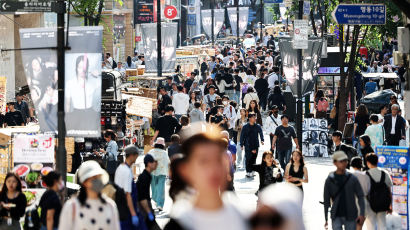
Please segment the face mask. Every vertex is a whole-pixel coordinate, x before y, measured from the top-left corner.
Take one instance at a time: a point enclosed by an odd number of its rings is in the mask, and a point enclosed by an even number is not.
[[[62,191],[65,187],[64,181],[63,183],[62,180],[60,184],[59,182],[58,189],[60,191]]]
[[[225,105],[228,105],[228,101],[223,101],[224,106]]]
[[[104,186],[104,185],[101,179],[97,178],[99,179],[95,179],[91,182],[92,184],[92,185],[91,189],[96,192],[99,193],[103,190]]]

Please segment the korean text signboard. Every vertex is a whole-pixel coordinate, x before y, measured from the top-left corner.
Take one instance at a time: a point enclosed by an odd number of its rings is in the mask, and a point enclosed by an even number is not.
[[[146,23],[150,23],[154,22],[154,11],[153,0],[135,0],[134,7],[134,23],[137,24]]]
[[[0,1],[0,12],[51,12],[53,11],[55,7],[54,6],[55,2],[49,1]]]
[[[339,4],[336,8],[332,13],[333,18],[338,24],[359,25],[382,25],[386,24],[386,8],[384,4]]]
[[[392,178],[393,185],[392,188],[392,206],[393,212],[397,213],[401,216],[402,220],[402,229],[408,229],[408,195],[409,161],[409,148],[405,147],[391,146],[376,146],[376,152],[379,158],[378,166],[387,170]]]
[[[309,27],[308,24],[308,20],[295,20],[294,23],[294,30],[293,45],[293,49],[308,49],[308,31]]]

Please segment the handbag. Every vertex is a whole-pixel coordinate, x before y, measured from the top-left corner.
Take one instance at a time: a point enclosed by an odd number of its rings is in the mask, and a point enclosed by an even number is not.
[[[336,117],[336,107],[334,106],[331,111],[329,116],[332,120],[333,119]]]

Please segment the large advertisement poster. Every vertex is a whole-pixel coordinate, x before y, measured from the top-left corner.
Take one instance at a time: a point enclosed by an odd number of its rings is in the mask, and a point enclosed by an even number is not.
[[[376,152],[379,158],[378,166],[387,170],[392,178],[393,183],[392,190],[392,207],[393,211],[399,214],[402,218],[402,228],[400,229],[407,230],[408,228],[408,186],[409,170],[408,172],[409,164],[409,148],[405,147],[389,146],[376,146]]]
[[[245,33],[247,26],[248,23],[249,9],[248,7],[239,7],[239,36],[241,36]],[[227,8],[228,12],[228,16],[229,18],[232,31],[232,33],[235,37],[237,34],[237,11],[236,13],[237,8],[235,7],[229,7],[231,8]]]
[[[71,49],[66,52],[65,61],[65,116],[67,136],[80,137],[97,137],[101,136],[100,116],[101,106],[101,64],[102,42],[102,33],[103,27],[71,27],[69,36]],[[89,41],[93,41],[91,44]]]
[[[14,164],[13,172],[17,174],[22,179],[23,187],[28,188],[45,188],[45,185],[41,182],[41,177],[47,175],[51,171],[53,171],[55,146],[55,138],[51,135],[44,135],[40,134],[34,135],[19,134],[14,137],[13,144],[13,166]]]
[[[302,150],[304,156],[319,157],[329,157],[328,150],[328,123],[326,119],[316,119],[310,118],[304,120],[302,126]]]
[[[22,52],[22,60],[28,85],[30,89],[30,93],[40,125],[41,132],[55,132],[57,129],[57,107],[58,97],[57,82],[58,78],[57,69],[57,55],[55,49],[46,48],[47,47],[56,47],[56,29],[48,28],[31,28],[27,29],[20,29],[20,34],[21,48],[39,48],[44,47],[46,49],[24,50]]]
[[[161,23],[162,58],[162,72],[173,72],[175,68],[176,55],[177,37],[177,23]],[[141,24],[143,41],[145,53],[145,72],[150,73],[157,72],[157,57],[158,53],[157,48],[157,23],[149,23],[147,24]]]
[[[214,9],[214,37],[216,38],[223,25],[225,17],[225,10],[223,9]],[[211,10],[201,10],[202,22],[202,26],[204,29],[206,34],[210,37],[212,36],[212,16],[211,18],[212,13]]]

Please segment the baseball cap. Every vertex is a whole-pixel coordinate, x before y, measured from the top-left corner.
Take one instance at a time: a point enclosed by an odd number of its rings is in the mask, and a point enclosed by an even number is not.
[[[144,165],[148,165],[146,164],[151,163],[155,162],[155,161],[154,157],[150,154],[147,154],[146,156],[145,154],[144,161]]]
[[[348,156],[342,151],[336,151],[333,155],[332,157],[333,161],[339,161],[348,160]]]
[[[91,161],[87,161],[81,164],[80,168],[78,170],[78,174],[79,182],[82,183],[88,179],[95,176],[101,175],[103,177],[101,177],[103,184],[107,184],[109,180],[109,176],[107,172],[103,169],[101,167],[96,161],[90,160]]]
[[[159,137],[158,139],[157,137],[155,144],[159,144],[165,146],[165,139],[161,137]]]

